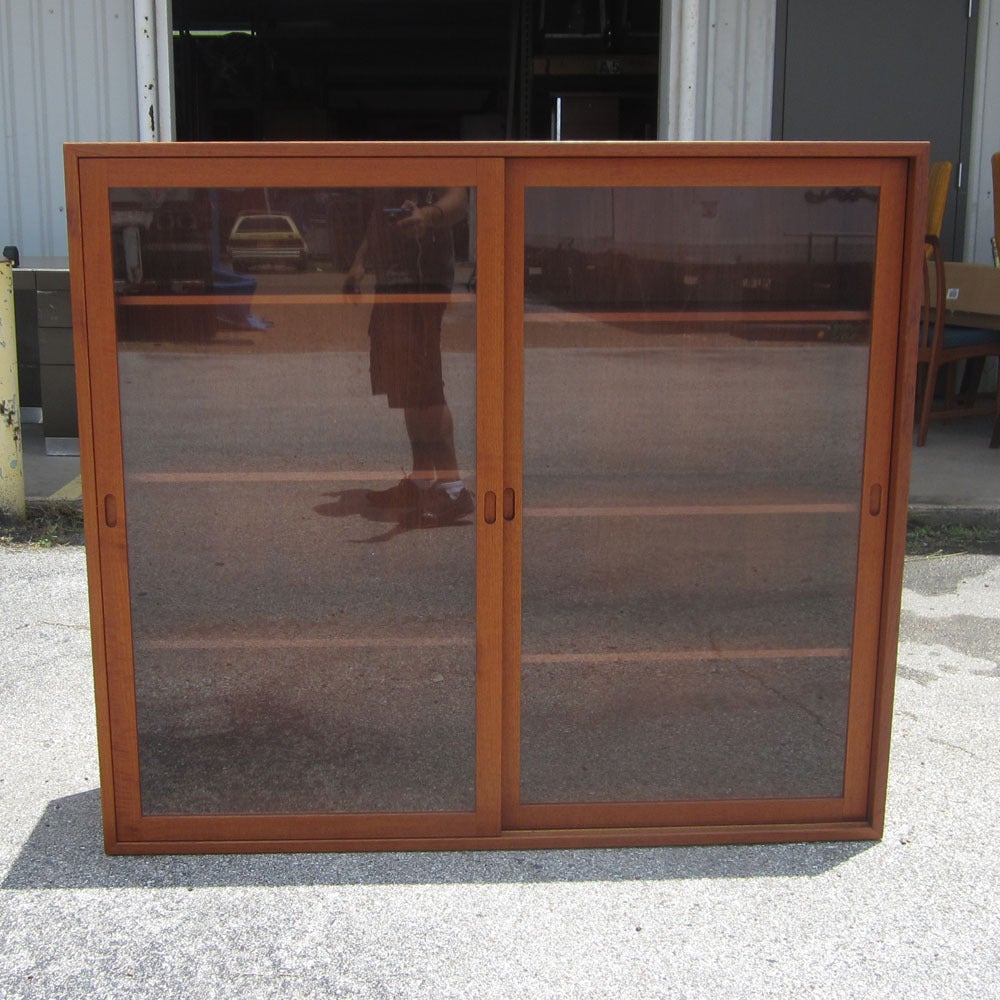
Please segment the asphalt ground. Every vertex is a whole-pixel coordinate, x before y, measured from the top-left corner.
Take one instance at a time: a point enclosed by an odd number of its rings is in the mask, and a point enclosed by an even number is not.
[[[996,850],[1000,794],[1000,717],[997,712],[1000,555],[934,555],[907,559],[885,837],[878,843],[527,852],[111,858],[102,851],[84,554],[81,547],[0,546],[0,738],[5,749],[0,779],[0,996],[7,998],[368,998],[659,997],[976,998],[1000,997],[1000,864]]]

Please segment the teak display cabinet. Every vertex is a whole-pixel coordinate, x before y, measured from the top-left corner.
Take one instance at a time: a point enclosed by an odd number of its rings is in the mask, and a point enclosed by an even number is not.
[[[67,145],[66,156],[82,461],[106,849],[113,852],[503,848],[878,838],[882,830],[904,544],[927,154],[924,144],[470,144]]]

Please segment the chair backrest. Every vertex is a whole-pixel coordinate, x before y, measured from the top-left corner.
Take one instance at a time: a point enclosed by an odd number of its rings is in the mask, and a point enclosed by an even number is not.
[[[920,317],[918,347],[919,361],[926,361],[934,348],[940,350],[943,345],[943,331],[946,302],[946,284],[943,255],[938,238],[928,233],[925,239],[924,281],[923,283],[924,299]]]
[[[994,265],[1000,267],[1000,229],[1000,150],[992,155],[994,220],[993,253]]]
[[[931,164],[930,171],[927,214],[926,234],[940,238],[953,164],[949,161],[939,161]],[[998,167],[996,158],[994,158],[994,174]]]

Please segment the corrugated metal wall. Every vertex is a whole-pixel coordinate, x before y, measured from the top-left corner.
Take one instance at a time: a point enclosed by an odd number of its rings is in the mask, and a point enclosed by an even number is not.
[[[674,140],[765,140],[771,138],[771,109],[775,45],[775,20],[776,0],[663,0],[661,13],[660,138]]]
[[[0,245],[16,244],[23,256],[63,257],[67,251],[62,145],[66,141],[132,140],[137,139],[135,50],[132,0],[0,0],[0,113],[3,147],[0,157],[3,173],[0,183]]]
[[[706,20],[707,24],[703,76],[704,105],[702,110],[704,139],[765,140],[771,138],[772,95],[775,51],[775,0],[707,0]]]
[[[133,0],[0,0],[0,119],[3,141],[0,183],[0,245],[16,243],[24,256],[64,256],[66,244],[61,144],[69,140],[133,140],[139,138]],[[769,139],[774,51],[775,0],[662,0],[663,48],[660,93],[662,138]],[[977,5],[980,21],[966,250],[967,259],[987,261],[992,225],[992,184],[988,157],[999,148],[995,98],[1000,88],[1000,0],[983,0]],[[157,39],[169,52],[167,36]],[[169,32],[165,15],[161,32]]]

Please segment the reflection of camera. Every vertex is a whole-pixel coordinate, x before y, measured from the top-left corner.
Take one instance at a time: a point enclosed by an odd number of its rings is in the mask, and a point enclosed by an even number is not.
[[[388,221],[396,222],[403,218],[409,217],[412,213],[412,208],[397,207],[399,208],[382,208],[384,218]]]

